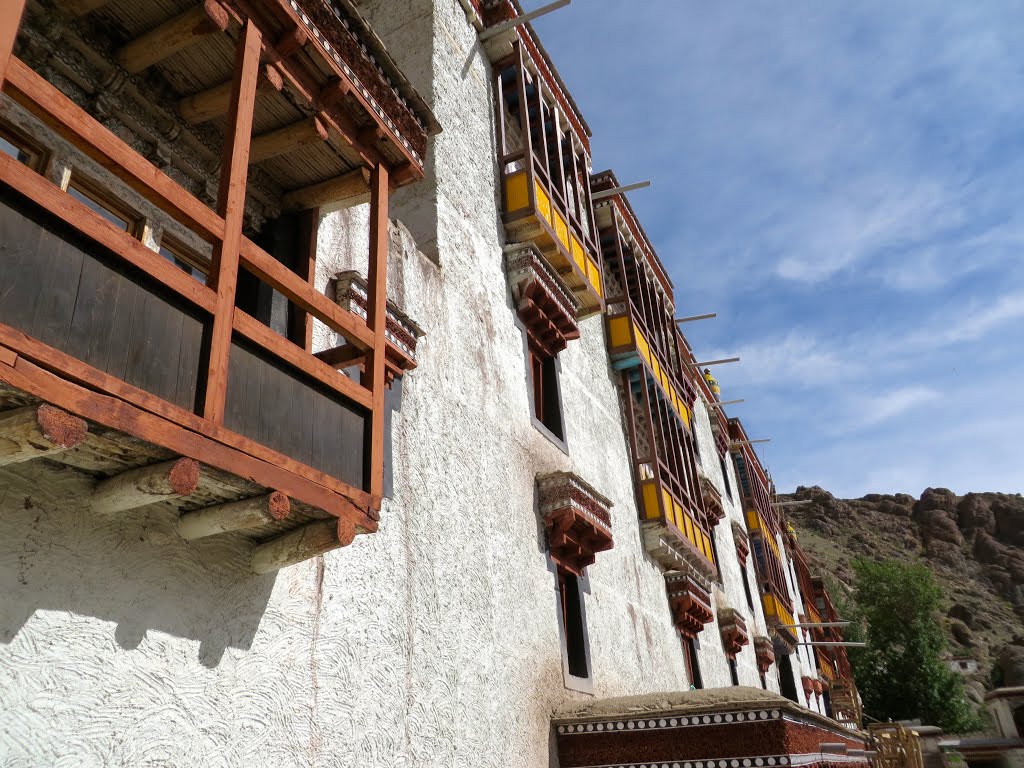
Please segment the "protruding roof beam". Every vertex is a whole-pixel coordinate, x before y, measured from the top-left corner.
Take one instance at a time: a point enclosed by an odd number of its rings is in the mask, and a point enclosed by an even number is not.
[[[250,147],[249,164],[257,163],[294,151],[304,146],[320,143],[327,140],[329,136],[327,128],[318,118],[314,116],[259,136],[253,138]]]
[[[302,210],[319,207],[330,208],[334,210],[368,202],[370,198],[369,171],[361,168],[344,175],[286,193],[282,200],[283,210]]]
[[[310,523],[280,536],[256,547],[253,552],[251,560],[252,570],[260,574],[273,572],[351,544],[356,534],[355,525],[346,518],[331,518]]]
[[[291,508],[289,498],[284,494],[276,491],[268,495],[215,505],[187,513],[178,518],[178,532],[185,540],[192,540],[231,531],[243,530],[283,520],[289,516]]]
[[[63,7],[64,10],[73,16],[80,17],[88,14],[108,4],[112,0],[65,0]]]
[[[498,24],[483,31],[478,37],[482,42],[499,35],[558,9],[568,6],[573,0],[555,0],[555,1],[532,11],[521,15],[515,18]]]
[[[175,460],[131,470],[101,481],[94,490],[91,502],[92,509],[97,513],[110,514],[134,509],[151,504],[191,495],[198,488],[200,477],[200,465],[194,460],[186,457]]]
[[[127,71],[136,74],[193,45],[209,34],[223,32],[229,27],[230,15],[216,0],[204,0],[202,4],[171,19],[122,47],[117,54],[118,61]]]
[[[707,406],[711,408],[721,408],[727,405],[739,404],[745,402],[745,399],[734,399],[734,400],[714,402],[712,403],[708,403]]]
[[[178,102],[178,112],[186,122],[193,125],[208,121],[227,113],[229,106],[233,81],[228,81],[184,98]],[[257,93],[281,91],[283,84],[283,79],[279,72],[271,65],[262,65],[257,82]]]
[[[591,197],[593,202],[597,202],[604,199],[617,195],[644,188],[650,187],[651,181],[647,180],[617,187],[592,193]]]
[[[812,500],[795,500],[791,501],[772,502],[772,507],[782,508],[787,507],[802,506],[815,503]]]
[[[19,463],[63,452],[75,447],[85,439],[88,429],[85,421],[49,405],[44,404],[37,406],[27,406],[0,414],[0,466]]]
[[[770,438],[768,439],[740,440],[730,442],[730,448],[739,447],[756,444],[772,442]]]

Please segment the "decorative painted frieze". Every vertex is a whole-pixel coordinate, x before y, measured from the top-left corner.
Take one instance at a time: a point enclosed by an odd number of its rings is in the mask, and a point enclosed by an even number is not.
[[[507,278],[510,285],[517,313],[524,325],[532,347],[546,356],[553,356],[564,349],[569,341],[580,338],[577,318],[580,304],[573,293],[532,242],[508,246],[505,250],[505,262]]]
[[[665,574],[666,588],[676,628],[685,637],[692,638],[702,631],[705,625],[711,622],[714,616],[711,605],[710,586],[706,581],[694,574],[675,571],[671,571]]]
[[[733,659],[749,641],[749,637],[745,620],[739,612],[732,608],[721,608],[719,612],[718,620],[724,649],[727,657]]]
[[[582,576],[585,568],[594,563],[597,553],[613,548],[613,543],[610,514],[611,502],[573,473],[557,472],[537,477],[539,508],[546,529],[551,558],[559,566],[578,576]]]

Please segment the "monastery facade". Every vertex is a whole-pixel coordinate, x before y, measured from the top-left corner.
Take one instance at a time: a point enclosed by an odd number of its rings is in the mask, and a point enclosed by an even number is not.
[[[742,422],[730,417],[676,321],[680,296],[614,174],[591,155],[589,126],[516,0],[11,0],[0,7],[0,766],[188,765],[531,768],[538,766],[685,765],[689,768],[866,764],[858,701],[827,586],[810,569]]]

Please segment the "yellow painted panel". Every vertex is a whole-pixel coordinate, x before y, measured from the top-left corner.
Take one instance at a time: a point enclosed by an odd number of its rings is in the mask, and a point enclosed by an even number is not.
[[[657,485],[653,482],[649,482],[643,486],[644,511],[646,519],[656,519],[660,516],[658,508],[657,495]]]
[[[760,520],[756,510],[747,510],[746,514],[748,527],[752,531],[760,530]]]
[[[551,205],[550,198],[542,186],[539,182],[535,182],[535,189],[537,201],[537,207],[539,213],[550,225],[552,221],[551,216]]]
[[[631,328],[631,322],[629,316],[620,316],[610,320],[609,329],[611,344],[612,347],[619,347],[628,345],[632,343]]]
[[[552,208],[553,217],[554,217],[553,227],[558,239],[566,249],[568,251],[570,248],[569,233],[567,224],[563,216],[556,210]]]
[[[592,259],[587,256],[587,265],[586,270],[588,279],[595,290],[598,296],[603,296],[603,290],[600,271],[598,264]]]
[[[651,358],[649,345],[646,339],[640,330],[634,326],[634,331],[636,338],[636,343],[638,350],[645,361],[649,363]]]
[[[505,182],[506,208],[507,212],[529,207],[528,183],[526,171],[522,171],[506,177]]]
[[[662,494],[666,516],[668,520],[673,521],[673,502],[670,494],[666,489],[662,488]]]
[[[586,274],[586,255],[582,245],[576,236],[572,236],[571,241],[571,252],[574,261],[582,273]]]

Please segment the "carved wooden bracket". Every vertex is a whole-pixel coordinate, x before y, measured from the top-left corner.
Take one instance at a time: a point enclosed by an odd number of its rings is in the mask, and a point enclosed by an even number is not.
[[[665,574],[666,588],[676,628],[684,637],[693,638],[714,618],[709,589],[696,575],[673,571]]]
[[[611,502],[574,474],[565,472],[558,472],[537,477],[541,514],[546,528],[551,557],[557,565],[578,576],[582,576],[585,568],[594,562],[597,553],[613,548],[610,512]]]
[[[506,271],[518,315],[525,326],[531,346],[544,355],[553,356],[564,349],[569,341],[579,338],[577,319],[579,308],[579,301],[532,243],[514,245],[506,248]]]
[[[760,674],[764,675],[775,661],[774,645],[771,639],[765,636],[758,636],[754,638],[754,645],[756,661],[758,668]]]
[[[733,608],[725,608],[719,611],[719,625],[725,652],[728,658],[734,659],[743,647],[749,643],[749,637],[745,621],[741,615]]]

